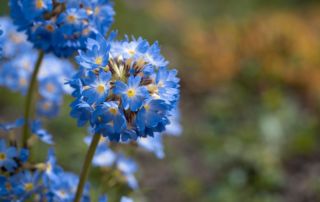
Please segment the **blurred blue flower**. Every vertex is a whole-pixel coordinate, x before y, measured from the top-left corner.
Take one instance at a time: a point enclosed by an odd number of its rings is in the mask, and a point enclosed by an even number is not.
[[[134,189],[134,190],[139,188],[138,183],[134,175],[137,172],[138,168],[138,167],[136,163],[133,159],[127,158],[121,155],[118,157],[117,164],[116,162],[117,167],[122,173],[126,179],[128,184],[130,188]]]
[[[32,49],[32,44],[27,41],[27,38],[25,34],[21,32],[17,32],[17,28],[9,17],[0,17],[0,23],[3,33],[0,37],[0,43],[2,46],[2,51],[4,60],[5,59],[14,57],[14,56],[23,53],[21,52],[26,52]]]
[[[52,135],[42,128],[42,125],[41,121],[37,120],[36,120],[32,122],[31,127],[32,133],[35,135],[43,142],[50,145],[54,143],[52,139]]]
[[[21,127],[24,123],[24,119],[22,118],[20,118],[12,122],[2,123],[0,123],[0,129],[1,129],[6,132],[10,132],[9,131],[14,129],[17,128]]]
[[[74,200],[75,195],[77,187],[79,180],[78,176],[72,173],[66,172],[60,172],[59,171],[58,176],[55,180],[51,180],[50,184],[48,188],[49,190],[47,195],[47,199],[48,201],[61,202],[69,202]],[[89,190],[89,186],[88,182],[85,186],[83,194],[81,201],[84,202],[90,202]]]
[[[157,134],[153,137],[149,137],[149,136],[145,138],[141,138],[137,140],[137,143],[139,146],[147,151],[151,152],[155,154],[157,158],[162,159],[166,156],[165,155],[163,145],[162,136],[164,135],[158,134]]]
[[[47,99],[40,98],[37,104],[37,114],[40,116],[44,116],[49,118],[54,117],[58,115],[61,103],[61,102],[56,101],[52,101]]]
[[[107,195],[103,195],[99,197],[98,202],[108,202],[108,198]]]
[[[18,199],[17,201],[25,201],[33,194],[40,191],[39,190],[43,188],[40,184],[41,177],[41,173],[36,171],[37,172],[32,173],[28,170],[24,170],[24,171],[18,173],[14,175],[9,178],[10,184],[11,188],[12,186],[12,191],[14,194]]]
[[[4,139],[0,139],[0,168],[4,168],[6,171],[10,172],[14,170],[18,165],[15,159],[16,158],[17,158],[19,154],[18,153],[17,149],[14,147],[7,147],[6,142]]]
[[[49,186],[50,182],[53,181],[58,180],[59,176],[59,173],[63,172],[63,170],[57,163],[57,162],[54,150],[53,148],[50,148],[48,151],[47,161],[43,164],[41,164],[38,166],[41,171],[43,171],[44,175],[43,174],[44,183],[47,185],[45,186]]]

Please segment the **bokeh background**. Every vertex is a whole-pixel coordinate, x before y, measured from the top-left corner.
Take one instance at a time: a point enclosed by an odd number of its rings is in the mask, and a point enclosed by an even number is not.
[[[113,28],[119,30],[120,35],[127,34],[144,37],[150,41],[159,41],[162,46],[163,53],[170,62],[172,67],[179,69],[179,74],[182,79],[181,120],[184,130],[181,137],[165,137],[166,156],[165,160],[158,160],[151,154],[135,151],[131,151],[141,166],[138,174],[141,190],[133,194],[138,201],[157,202],[184,202],[189,201],[214,202],[320,202],[320,3],[316,0],[166,0],[116,0],[115,5],[117,15]],[[59,161],[65,168],[79,173],[87,146],[82,141],[86,133],[85,129],[77,128],[75,122],[68,115],[71,98],[67,98],[65,105],[59,117],[47,123],[50,132],[54,134]],[[20,115],[24,98],[1,88],[0,109],[1,118],[14,118]],[[92,185],[104,188],[98,170],[93,170]],[[36,159],[44,158],[43,145],[39,144],[33,151]],[[2,0],[0,5],[1,15],[7,13],[7,2]]]

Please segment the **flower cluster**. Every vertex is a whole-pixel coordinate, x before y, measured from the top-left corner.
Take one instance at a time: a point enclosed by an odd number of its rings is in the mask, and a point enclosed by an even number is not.
[[[87,0],[80,0],[78,1],[72,0],[11,0],[9,4],[11,11],[11,16],[18,27],[18,29],[27,33],[29,41],[33,43],[36,48],[43,50],[46,52],[54,52],[55,55],[68,57],[74,53],[77,49],[85,49],[85,41],[88,37],[99,33],[105,35],[113,21],[114,12],[112,4],[107,0],[95,0],[91,1]]]
[[[140,137],[154,136],[154,133],[163,132],[166,126],[170,123],[169,118],[172,112],[176,109],[179,98],[179,81],[176,70],[168,70],[168,63],[160,53],[160,49],[158,43],[150,44],[142,38],[129,40],[128,36],[124,41],[116,41],[113,33],[108,40],[99,35],[94,39],[90,38],[87,43],[87,51],[79,51],[79,55],[76,59],[80,66],[80,70],[69,83],[74,89],[72,94],[76,99],[71,105],[72,109],[71,116],[77,119],[80,126],[88,122],[95,131],[95,133],[101,134],[107,137],[112,141],[124,141],[135,140]]]
[[[49,150],[47,162],[31,165],[26,163],[28,156],[28,150],[24,149],[18,151],[16,147],[12,146],[6,146],[4,139],[0,139],[0,165],[1,169],[0,174],[0,200],[5,202],[14,201],[24,201],[28,200],[37,201],[51,201],[55,202],[68,201],[72,201],[74,197],[77,184],[78,178],[74,173],[66,172],[57,164],[53,150]],[[89,192],[89,185],[87,184],[84,193],[82,197],[82,201],[90,201]]]
[[[4,34],[0,37],[0,41],[3,45],[3,58],[1,59],[0,70],[0,85],[5,86],[13,91],[16,91],[25,94],[27,90],[36,59],[36,51],[32,48],[31,44],[26,41],[26,36],[22,33],[17,32],[16,28],[8,18],[0,18],[0,23],[4,28]],[[50,54],[45,56],[41,66],[40,72],[38,76],[40,101],[39,99],[37,106],[37,111],[39,115],[50,117],[56,116],[58,112],[63,99],[63,95],[70,92],[70,88],[64,84],[67,78],[74,73],[74,69],[72,65],[69,61],[58,58]]]

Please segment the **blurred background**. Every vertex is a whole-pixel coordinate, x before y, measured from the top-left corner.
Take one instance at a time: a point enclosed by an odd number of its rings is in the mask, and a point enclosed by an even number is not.
[[[181,0],[119,0],[115,2],[116,18],[113,28],[119,30],[120,35],[129,34],[146,38],[151,42],[158,40],[162,47],[162,52],[171,63],[171,67],[179,69],[179,74],[182,79],[181,119],[184,131],[181,137],[165,137],[166,156],[165,160],[158,160],[150,153],[134,152],[140,166],[138,177],[141,189],[136,195],[137,201],[160,202],[166,201],[183,202],[187,201],[216,202],[313,202],[320,201],[320,39],[320,3],[316,0]],[[71,98],[67,99],[59,117],[48,123],[49,131],[54,134],[59,161],[65,168],[79,173],[86,147],[82,140],[86,133],[85,129],[76,127],[76,123],[68,115]],[[0,114],[10,115],[12,119],[19,116],[23,103],[23,97],[1,88]],[[39,144],[34,151],[36,158],[43,158],[46,154],[40,151],[44,146]],[[99,172],[94,170],[92,180],[94,185],[101,185]],[[3,15],[8,12],[6,2],[2,1],[0,10]]]

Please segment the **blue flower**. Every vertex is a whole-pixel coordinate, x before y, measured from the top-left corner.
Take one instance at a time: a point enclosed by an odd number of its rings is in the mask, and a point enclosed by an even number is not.
[[[89,78],[86,80],[83,92],[83,95],[86,99],[89,104],[93,104],[94,103],[99,102],[99,103],[104,101],[108,95],[110,87],[110,83],[109,82],[111,78],[111,74],[110,72],[106,72],[102,71],[97,77],[94,73],[90,73]]]
[[[57,164],[57,162],[53,148],[50,148],[48,151],[47,161],[44,163],[37,164],[36,167],[37,167],[39,171],[43,172],[43,182],[46,187],[49,187],[52,181],[54,181],[59,180],[60,174],[60,173],[64,172],[62,168]]]
[[[107,195],[103,195],[99,197],[98,202],[108,202],[108,198]]]
[[[103,167],[112,167],[112,165],[116,162],[117,156],[117,154],[110,149],[107,144],[107,142],[102,136],[101,139],[98,145],[93,158],[92,163],[94,166]],[[90,145],[92,138],[92,136],[89,136],[85,138],[85,140],[86,144]]]
[[[6,202],[14,201],[13,200],[13,194],[11,192],[11,187],[7,185],[10,185],[10,183],[7,177],[3,176],[0,175],[0,200]]]
[[[69,202],[74,200],[75,194],[79,180],[77,176],[75,174],[67,172],[60,172],[57,177],[56,180],[52,180],[49,186],[49,193],[47,194],[48,198],[47,197],[48,201],[49,201]],[[81,202],[88,202],[90,201],[89,192],[89,185],[88,182],[85,186]]]
[[[40,184],[41,177],[41,173],[36,171],[37,172],[32,173],[27,170],[25,170],[9,178],[12,188],[12,190],[15,195],[19,200],[17,201],[24,201],[28,199],[31,195],[37,192],[42,188]]]
[[[122,104],[124,108],[125,109],[129,109],[132,111],[136,111],[141,107],[144,100],[148,97],[148,93],[146,87],[142,86],[140,86],[140,83],[142,78],[139,76],[133,77],[135,76],[130,76],[128,79],[128,84],[125,83],[121,81],[116,81],[114,90],[112,91],[117,95],[121,95],[122,100]]]
[[[22,95],[26,93],[30,77],[30,73],[32,70],[33,65],[35,58],[31,50],[31,53],[27,53],[21,54],[13,59],[6,62],[5,62],[0,70],[1,79],[0,80],[0,85],[6,86],[7,87],[13,91],[17,91],[22,93]]]
[[[17,27],[13,25],[13,23],[11,19],[7,17],[0,17],[0,23],[3,33],[0,37],[0,43],[2,46],[3,50],[3,58],[6,59],[13,57],[24,52],[26,52],[32,49],[32,44],[28,42],[27,43],[27,38],[25,34],[20,32],[17,32]]]
[[[162,136],[161,134],[158,134],[153,137],[151,137],[141,138],[137,140],[137,143],[139,146],[147,151],[152,152],[156,155],[157,158],[162,159],[165,157],[163,145]]]
[[[118,42],[119,41],[113,42],[111,43],[111,47],[110,54],[114,57],[120,57],[120,56],[125,59],[133,58],[137,59],[143,56],[143,54],[145,54],[148,49],[149,45],[147,41],[141,38],[141,37],[136,40],[137,39],[133,39],[131,42],[127,37],[124,41]]]
[[[139,188],[138,187],[138,183],[134,175],[135,172],[137,172],[138,167],[135,161],[129,158],[125,158],[125,157],[120,155],[117,161],[117,167],[122,173],[126,179],[128,184],[130,188],[135,189]]]
[[[145,61],[150,64],[157,67],[162,67],[167,66],[169,62],[165,60],[165,59],[160,53],[160,49],[159,44],[160,43],[156,42],[154,44],[150,46],[146,52],[144,53],[143,57]]]
[[[166,101],[162,100],[156,99],[158,100],[150,100],[146,101],[143,107],[137,114],[136,123],[137,121],[137,127],[139,131],[143,131],[147,128],[154,128],[158,126],[158,124],[164,121],[165,123],[167,122],[167,118],[166,114],[169,106],[164,102]]]
[[[18,119],[13,122],[4,123],[0,123],[0,129],[2,129],[4,131],[8,132],[13,129],[18,128],[24,125],[24,119],[22,118],[20,118]]]
[[[45,116],[50,118],[53,117],[57,116],[59,112],[59,107],[60,109],[61,102],[53,101],[47,99],[43,99],[43,98],[39,100],[37,104],[37,114],[41,116]]]
[[[59,81],[57,77],[48,77],[39,81],[39,92],[42,97],[46,99],[51,100],[58,102],[60,101],[62,93],[63,95],[63,90],[62,86],[59,82]]]
[[[113,21],[113,17],[115,13],[113,9],[113,5],[108,1],[82,1],[66,0],[62,1],[44,0],[10,0],[9,4],[11,12],[10,13],[15,25],[17,26],[19,31],[25,31],[28,36],[28,40],[33,43],[36,48],[43,50],[46,52],[52,52],[59,57],[69,57],[76,51],[80,49],[85,50],[86,46],[85,42],[87,38],[99,33],[105,35],[109,29]]]
[[[164,100],[168,103],[170,103],[174,106],[178,100],[179,98],[179,80],[176,76],[177,72],[176,70],[169,70],[165,67],[160,67],[156,75],[155,76],[155,84],[151,85],[148,86],[148,89],[152,92],[152,96],[156,98]]]
[[[38,120],[36,120],[32,122],[31,127],[32,133],[35,135],[43,142],[50,145],[53,144],[52,135],[42,128],[42,125],[40,121]]]
[[[109,61],[109,55],[110,45],[108,45],[106,41],[102,36],[98,35],[96,38],[96,40],[88,39],[86,44],[87,48],[85,52],[80,50],[79,52],[79,56],[76,57],[77,61],[82,67],[93,70],[94,69],[101,67],[102,68],[107,68],[107,65]]]
[[[28,160],[30,153],[28,149],[22,148],[21,148],[19,153],[19,157],[18,157],[21,162],[24,163]]]
[[[0,167],[6,169],[6,171],[10,172],[12,171],[18,166],[16,161],[15,160],[18,156],[18,152],[16,148],[14,147],[7,147],[4,139],[0,139]]]
[[[70,113],[71,117],[77,118],[78,121],[77,122],[78,126],[82,126],[86,124],[90,119],[91,121],[91,117],[93,110],[93,109],[89,104],[84,101],[80,99],[79,99],[77,100],[76,100],[72,103],[71,104],[72,109]]]
[[[101,105],[97,107],[97,109],[93,114],[93,122],[98,123],[96,122],[100,123],[96,130],[96,132],[102,132],[103,136],[108,136],[114,134],[120,134],[126,127],[126,120],[122,110],[119,110],[119,107],[117,102],[111,101],[109,102],[105,102]]]
[[[169,135],[176,136],[177,136],[181,135],[183,131],[182,127],[180,123],[180,113],[178,109],[175,109],[170,112],[171,116],[169,118],[170,124],[167,124],[165,133]]]
[[[46,12],[52,11],[51,10],[53,5],[51,0],[29,0],[27,1],[22,1],[23,12],[26,19],[29,20],[33,20],[33,19],[38,17]]]

